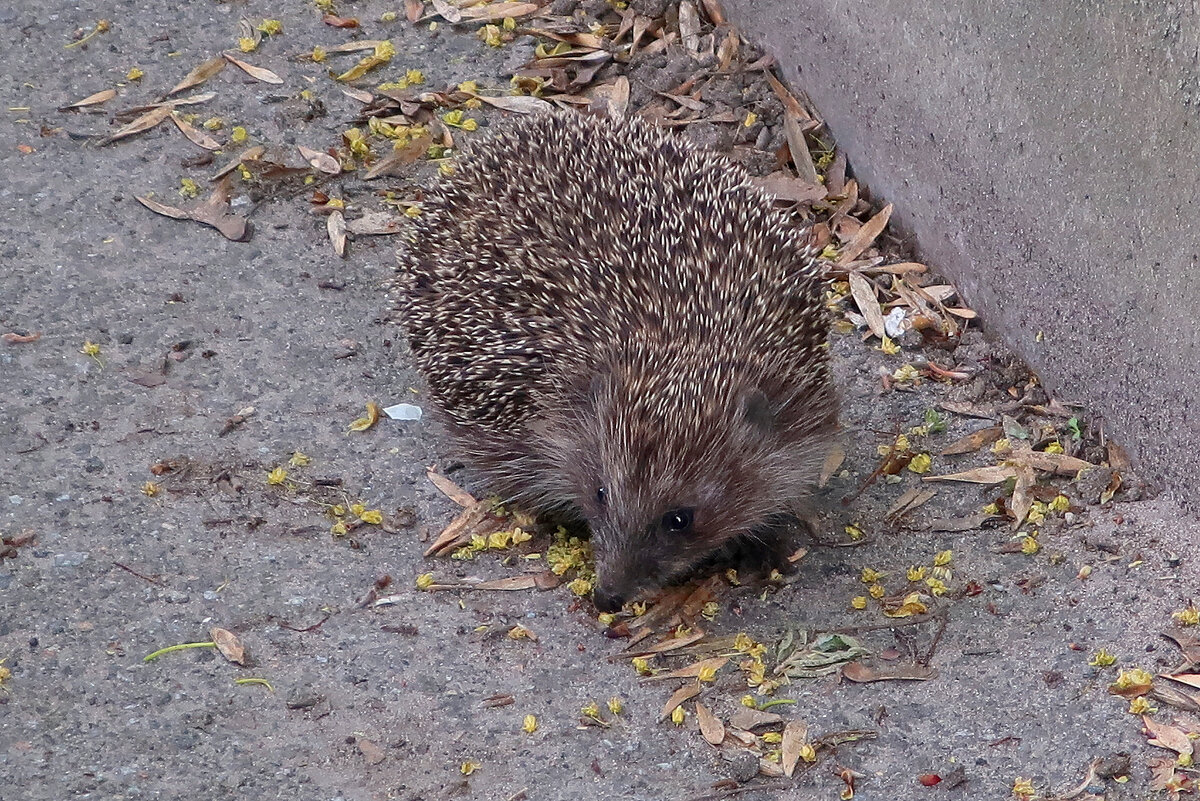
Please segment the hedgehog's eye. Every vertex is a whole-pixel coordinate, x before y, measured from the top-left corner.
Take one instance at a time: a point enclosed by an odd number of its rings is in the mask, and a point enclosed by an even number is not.
[[[668,531],[675,533],[683,533],[691,529],[693,521],[693,510],[689,509],[678,509],[669,512],[664,515],[661,521],[662,527]]]
[[[605,506],[607,504],[608,494],[606,488],[601,487],[596,490],[596,495],[595,495],[597,503],[601,506]]]

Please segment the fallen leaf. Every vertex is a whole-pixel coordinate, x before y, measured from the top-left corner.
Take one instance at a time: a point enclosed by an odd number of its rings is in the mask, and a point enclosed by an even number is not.
[[[893,204],[889,204],[862,226],[840,253],[837,263],[843,265],[855,259],[871,246],[887,225],[893,210]]]
[[[223,70],[227,62],[220,56],[216,56],[196,66],[177,84],[164,95],[167,97],[197,86],[203,83]]]
[[[346,244],[346,225],[343,213],[339,210],[334,210],[327,216],[327,232],[335,253],[339,256],[344,256]]]
[[[645,648],[637,648],[624,651],[624,655],[648,655],[666,653],[683,648],[699,641],[706,635],[702,630],[695,630],[692,634],[682,637],[670,638]]]
[[[1031,490],[1036,482],[1035,472],[1027,466],[1019,465],[1016,468],[1016,481],[1009,505],[1009,510],[1014,519],[1013,527],[1017,528],[1023,523],[1031,508],[1034,500]]]
[[[747,707],[739,707],[731,717],[729,723],[732,727],[746,731],[751,731],[756,728],[778,724],[784,720],[781,715],[774,713]]]
[[[351,29],[358,28],[360,24],[358,19],[354,18],[341,17],[333,14],[325,14],[322,18],[323,23],[332,27],[344,29]]]
[[[1019,471],[1016,466],[997,465],[973,469],[957,473],[934,476],[923,476],[922,481],[957,481],[984,484],[997,484],[1017,477]]]
[[[536,3],[518,2],[502,2],[489,4],[480,4],[460,9],[461,18],[476,21],[495,22],[510,17],[515,19],[538,11],[539,7]],[[435,8],[439,4],[434,2]],[[440,9],[439,14],[443,13]]]
[[[452,480],[430,467],[426,472],[427,477],[434,486],[456,504],[464,508],[470,508],[478,505],[479,501]],[[487,506],[490,512],[490,505]]]
[[[937,490],[933,489],[921,491],[918,487],[913,487],[900,496],[885,513],[885,518],[894,518],[910,512],[921,506],[936,496]]]
[[[210,636],[220,653],[228,660],[240,665],[245,665],[244,648],[237,637],[230,631],[223,628],[215,627],[210,630]]]
[[[802,121],[810,117],[800,109],[799,114],[785,103],[784,127],[785,135],[794,166],[800,179],[809,184],[816,184],[820,183],[817,172],[805,139]],[[795,108],[800,108],[797,102]]]
[[[157,106],[143,114],[100,141],[99,145],[105,145],[150,130],[172,115],[172,110],[171,106]]]
[[[842,675],[851,681],[858,683],[865,683],[892,680],[927,680],[938,677],[937,671],[927,666],[914,664],[908,665],[901,665],[884,669],[878,669],[865,665],[860,662],[852,662],[842,667]]]
[[[0,340],[3,340],[7,344],[11,345],[16,344],[25,344],[35,342],[41,338],[41,332],[36,332],[29,334],[20,334],[13,332],[7,332],[0,336]]]
[[[445,0],[431,0],[434,12],[451,24],[459,23],[462,19],[462,14],[460,10]]]
[[[552,111],[554,106],[541,98],[525,95],[515,96],[497,96],[493,97],[472,93],[468,93],[473,97],[487,104],[506,111],[524,114],[538,113]]]
[[[391,235],[399,233],[404,225],[404,220],[387,212],[371,212],[347,223],[348,232],[357,236],[376,235]]]
[[[341,171],[341,166],[338,160],[327,153],[309,148],[302,145],[297,145],[297,148],[303,158],[311,164],[316,169],[330,175],[338,175]]]
[[[972,530],[980,528],[985,522],[997,516],[985,513],[978,513],[971,515],[957,518],[935,519],[930,522],[930,530],[936,532],[959,532]]]
[[[662,708],[658,722],[662,722],[669,718],[674,710],[686,701],[698,695],[701,691],[700,683],[696,682],[681,687],[669,698]]]
[[[114,89],[107,89],[96,92],[79,101],[59,108],[59,111],[65,111],[87,107],[104,103],[116,96],[118,92]]]
[[[221,149],[222,145],[204,131],[190,124],[177,112],[172,110],[171,119],[183,135],[199,147],[213,151]]]
[[[949,445],[941,451],[939,455],[952,455],[976,452],[980,449],[997,441],[1002,435],[1002,430],[1000,426],[991,426],[974,431]]]
[[[187,211],[140,196],[135,197],[142,205],[157,213],[176,219],[189,219],[215,228],[224,236],[233,241],[248,241],[252,233],[248,220],[243,216],[231,214],[229,210],[229,199],[232,191],[230,182],[227,176],[218,181],[209,197],[202,203],[191,210]]]
[[[876,294],[874,285],[867,279],[857,272],[851,272],[848,277],[852,295],[870,330],[873,334],[881,339],[886,335],[885,321]]]
[[[384,157],[375,162],[369,170],[363,176],[364,180],[371,180],[379,177],[401,175],[399,168],[414,163],[425,155],[433,141],[432,134],[426,133],[399,149],[394,149]]]
[[[1200,674],[1159,674],[1161,677],[1190,686],[1194,688],[1200,689]]]
[[[223,53],[224,58],[255,79],[265,83],[278,85],[284,83],[283,79],[271,70],[253,65],[228,53]]]
[[[1150,735],[1149,744],[1171,750],[1181,755],[1188,756],[1193,755],[1193,744],[1186,731],[1180,728],[1156,721],[1144,714],[1142,719],[1146,734]]]
[[[843,445],[839,442],[835,442],[830,448],[823,462],[818,480],[818,488],[824,488],[832,477],[842,465],[846,457],[846,453]]]
[[[648,678],[647,681],[653,681],[669,679],[696,678],[705,670],[718,670],[728,663],[729,659],[725,657],[714,657],[709,659],[702,660],[682,668],[667,673],[657,674]]]
[[[356,740],[357,747],[366,760],[369,765],[379,765],[385,758],[385,752],[377,745],[363,737],[358,737]]]
[[[764,177],[752,179],[752,183],[777,199],[799,203],[810,202],[824,199],[827,195],[827,189],[820,183],[812,183],[783,171],[776,171]]]
[[[695,705],[697,719],[702,736],[709,744],[719,747],[725,738],[725,727],[722,721],[718,718],[704,705],[697,701]]]
[[[801,750],[808,740],[808,726],[803,720],[795,719],[788,722],[785,726],[782,734],[781,753],[781,765],[785,776],[792,777],[801,755]]]

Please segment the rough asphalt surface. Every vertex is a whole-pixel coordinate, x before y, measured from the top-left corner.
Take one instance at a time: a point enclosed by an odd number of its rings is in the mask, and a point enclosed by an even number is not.
[[[0,331],[42,332],[38,342],[0,346],[0,534],[35,536],[0,563],[0,659],[11,675],[0,687],[0,799],[544,799],[688,799],[707,796],[722,779],[747,779],[745,760],[700,739],[692,716],[681,726],[656,721],[671,684],[640,681],[590,609],[567,592],[425,593],[413,586],[420,573],[498,578],[512,573],[493,556],[466,563],[424,560],[421,552],[457,510],[425,477],[426,466],[454,462],[433,426],[384,420],[365,434],[346,433],[367,400],[424,402],[398,332],[383,321],[394,240],[359,237],[341,261],[302,196],[269,201],[255,212],[253,241],[234,244],[208,228],[152,214],[133,199],[148,192],[175,203],[181,176],[204,180],[218,167],[181,167],[199,151],[168,126],[106,148],[68,135],[111,131],[108,114],[62,114],[55,108],[121,82],[135,64],[147,73],[112,106],[150,102],[193,66],[236,43],[238,18],[282,18],[285,33],[246,58],[278,71],[286,84],[267,87],[229,69],[211,83],[218,95],[202,112],[248,128],[253,142],[327,147],[359,110],[317,66],[286,57],[350,39],[303,2],[203,3],[167,7],[146,3],[58,3],[0,8],[0,97],[0,173]],[[1016,776],[1029,777],[1045,795],[1078,785],[1091,759],[1129,751],[1134,766],[1127,785],[1097,780],[1088,790],[1107,798],[1150,798],[1146,760],[1166,752],[1148,746],[1124,700],[1107,694],[1116,671],[1087,664],[1103,648],[1123,666],[1169,671],[1181,656],[1160,634],[1200,587],[1199,527],[1165,500],[1090,507],[1072,525],[1046,531],[1039,555],[996,553],[1012,534],[1005,528],[936,533],[883,525],[882,514],[918,477],[876,486],[842,507],[878,462],[877,448],[899,426],[917,425],[938,395],[880,391],[879,373],[899,366],[851,337],[839,337],[833,347],[844,391],[848,459],[825,493],[825,534],[837,539],[851,522],[869,532],[867,543],[853,548],[813,545],[794,583],[765,597],[744,589],[723,598],[712,634],[744,632],[771,645],[787,629],[879,625],[884,617],[849,609],[864,565],[895,574],[953,548],[956,588],[974,581],[983,591],[946,600],[947,626],[936,643],[932,624],[862,633],[871,650],[932,655],[933,680],[852,684],[832,675],[780,688],[796,704],[773,709],[806,720],[812,733],[866,730],[875,738],[839,747],[793,783],[771,778],[741,798],[838,798],[843,767],[857,772],[857,799],[1007,798]],[[501,86],[532,47],[492,49],[466,32],[376,22],[389,5],[365,1],[339,10],[364,20],[363,36],[395,40],[394,69],[421,68],[433,87],[491,76]],[[293,480],[338,479],[345,499],[383,510],[386,522],[337,539],[308,492],[267,485],[266,474],[300,450],[313,459]],[[234,631],[248,649],[250,665],[240,668],[206,647],[142,659],[162,646],[207,640],[213,625]],[[989,488],[946,484],[923,517],[967,514],[996,497]],[[747,690],[739,672],[726,672],[702,697],[725,717]],[[581,706],[621,696],[627,709],[609,729],[579,725]],[[309,76],[329,115],[305,123],[289,106]],[[63,49],[73,32],[105,17],[114,27],[84,48]],[[384,575],[396,604],[364,608],[357,604]],[[952,789],[920,786],[919,774],[955,775],[966,779]],[[943,445],[981,423],[951,415]],[[517,622],[537,633],[536,643],[505,636]],[[255,413],[221,437],[227,419],[250,405]],[[182,469],[157,478],[149,468],[171,460]],[[970,342],[981,362],[993,352],[976,334]],[[360,185],[359,202],[373,211],[380,201]],[[532,736],[520,730],[527,713],[540,721]],[[484,700],[507,693],[514,703],[492,708]],[[100,344],[98,358],[80,352],[86,340]],[[157,497],[141,492],[151,479],[162,483]],[[936,460],[934,473],[967,464]]]

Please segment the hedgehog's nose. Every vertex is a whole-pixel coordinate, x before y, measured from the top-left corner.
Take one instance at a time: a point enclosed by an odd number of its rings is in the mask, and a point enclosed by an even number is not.
[[[625,599],[623,596],[609,591],[602,587],[597,587],[594,591],[593,598],[595,605],[600,612],[607,613],[615,613],[620,611],[624,605]]]

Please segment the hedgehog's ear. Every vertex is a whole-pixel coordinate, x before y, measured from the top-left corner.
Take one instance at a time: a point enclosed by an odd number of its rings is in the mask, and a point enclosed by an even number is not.
[[[769,434],[775,431],[777,424],[777,414],[774,405],[765,393],[757,387],[746,392],[742,399],[742,410],[744,418],[757,433]]]

